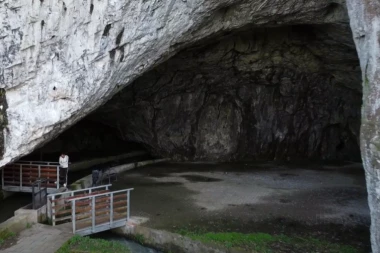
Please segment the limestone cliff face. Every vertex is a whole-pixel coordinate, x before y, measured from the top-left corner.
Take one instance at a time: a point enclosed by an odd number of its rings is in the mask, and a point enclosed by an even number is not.
[[[350,16],[351,25],[361,65],[363,85],[363,100],[361,133],[360,137],[363,162],[365,168],[370,210],[371,210],[371,237],[373,253],[380,253],[380,148],[380,1],[364,0],[362,1],[348,0],[347,4]]]
[[[360,160],[359,137],[361,98],[360,70],[355,48],[348,25],[312,25],[291,26],[279,28],[255,29],[231,34],[215,42],[207,41],[198,46],[180,53],[155,69],[145,74],[103,106],[93,115],[93,119],[113,126],[125,138],[143,143],[160,156],[194,160],[212,160],[221,161],[237,159],[275,159],[284,160],[291,159]]]
[[[309,1],[283,0],[272,1],[238,0],[224,0],[150,1],[114,0],[100,1],[90,0],[76,1],[70,0],[46,1],[2,0],[0,4],[0,88],[5,89],[8,106],[6,113],[7,125],[2,127],[4,137],[3,158],[0,163],[2,165],[27,153],[51,139],[102,104],[141,75],[166,60],[177,52],[198,41],[249,26],[263,27],[302,24],[326,24],[346,22],[347,18],[344,1],[329,0]],[[237,113],[232,113],[230,117],[242,117]]]

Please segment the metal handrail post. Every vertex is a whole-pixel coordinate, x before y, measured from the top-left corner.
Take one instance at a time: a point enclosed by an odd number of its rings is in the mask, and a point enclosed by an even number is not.
[[[94,234],[95,228],[95,196],[93,196],[92,199],[92,231]]]
[[[34,211],[35,208],[35,190],[34,189],[35,185],[33,183],[32,188],[32,197],[33,195],[32,200],[32,207]]]
[[[41,188],[42,180],[41,180],[38,185],[39,195],[39,200],[41,204],[42,202],[42,192]]]
[[[22,165],[20,165],[20,190],[21,192],[22,184]]]
[[[53,194],[52,199],[52,204],[51,213],[52,223],[54,227],[55,225],[55,203],[54,199],[55,201],[55,197]]]
[[[41,175],[41,167],[42,166],[38,165],[38,176],[40,179]]]
[[[114,198],[113,193],[111,193],[110,204],[110,226],[114,225],[113,224],[113,196]]]
[[[127,195],[127,220],[131,219],[130,218],[130,190],[128,190]]]
[[[56,186],[58,190],[59,188],[59,183],[60,185],[59,178],[59,174],[60,170],[59,172],[59,166],[57,166],[57,178],[56,183],[57,181],[57,186]]]
[[[75,235],[76,227],[76,203],[75,198],[72,203],[72,222],[73,232]]]

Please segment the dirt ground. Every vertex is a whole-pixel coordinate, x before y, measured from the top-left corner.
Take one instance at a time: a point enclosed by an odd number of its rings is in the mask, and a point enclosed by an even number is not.
[[[224,164],[210,163],[206,164],[198,163],[163,163],[136,169],[120,175],[117,181],[113,183],[115,189],[134,188],[131,197],[131,215],[149,217],[147,225],[153,228],[175,231],[182,229],[200,229],[212,232],[230,232],[234,231],[246,233],[263,232],[271,234],[279,234],[308,236],[351,245],[369,251],[369,227],[370,221],[363,167],[359,164],[323,165],[283,165],[272,163],[230,163]]]

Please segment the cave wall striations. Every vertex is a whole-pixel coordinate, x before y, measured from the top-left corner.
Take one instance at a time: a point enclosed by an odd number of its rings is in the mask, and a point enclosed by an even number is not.
[[[101,1],[89,0],[75,1],[1,0],[0,7],[0,87],[5,89],[8,106],[7,113],[7,130],[4,135],[3,157],[0,161],[0,166],[31,152],[37,147],[56,137],[67,128],[93,111],[134,80],[180,51],[201,40],[252,25],[260,27],[296,24],[335,24],[347,22],[348,18],[343,0],[327,0],[309,1],[287,0],[264,1],[258,0],[209,0],[165,1],[107,0]]]
[[[154,153],[164,157],[171,157],[188,160],[229,160],[249,158],[264,159],[295,159],[360,160],[359,138],[361,95],[359,63],[348,26],[333,25],[321,26],[298,26],[264,29],[256,29],[231,35],[216,42],[210,42],[205,46],[200,46],[182,52],[137,80],[100,109],[92,117],[116,128],[124,137],[147,145]]]
[[[2,159],[4,154],[4,148],[1,148],[2,147],[4,147],[4,135],[6,134],[7,128],[7,115],[6,111],[8,107],[6,99],[6,95],[5,90],[0,88],[0,154],[0,159]]]
[[[372,253],[380,253],[380,156],[380,2],[375,0],[364,0],[362,1],[348,0],[347,3],[353,35],[356,45],[362,71],[363,89],[363,102],[360,139],[363,164],[366,172],[366,178],[370,211],[371,211],[371,231]]]

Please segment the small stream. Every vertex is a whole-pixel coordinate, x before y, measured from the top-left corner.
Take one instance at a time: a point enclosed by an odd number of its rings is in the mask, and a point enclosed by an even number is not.
[[[96,234],[89,236],[92,238],[102,239],[110,241],[116,241],[121,243],[125,245],[130,249],[131,253],[164,253],[151,248],[145,247],[133,241],[129,240],[122,236],[109,232],[103,232],[101,233]]]
[[[1,223],[14,216],[14,212],[22,207],[26,206],[32,202],[32,199],[31,194],[23,193],[17,193],[5,199],[0,201],[0,223]]]

